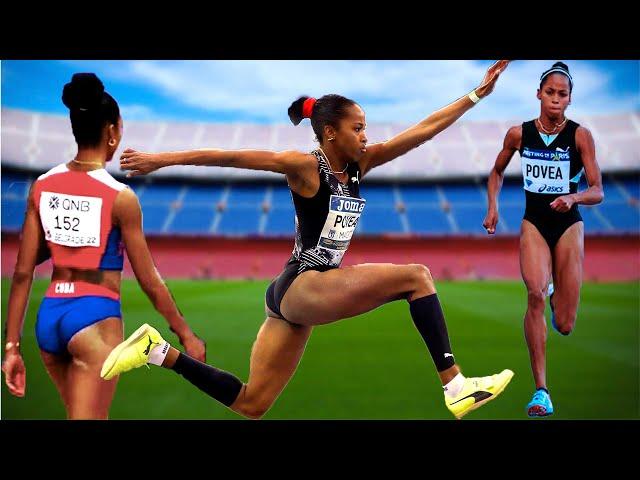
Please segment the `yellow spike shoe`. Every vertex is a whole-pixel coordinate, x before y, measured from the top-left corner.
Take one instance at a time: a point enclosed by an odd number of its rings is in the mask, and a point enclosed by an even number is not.
[[[448,408],[454,415],[458,419],[488,402],[496,398],[506,387],[515,374],[509,369],[505,369],[501,373],[483,377],[473,377],[465,378],[465,382],[463,388],[457,396],[453,398],[448,398],[445,394],[445,402]]]
[[[113,349],[103,364],[100,375],[104,380],[109,380],[119,374],[147,364],[150,352],[154,347],[165,343],[159,332],[148,324],[144,324],[125,340]]]

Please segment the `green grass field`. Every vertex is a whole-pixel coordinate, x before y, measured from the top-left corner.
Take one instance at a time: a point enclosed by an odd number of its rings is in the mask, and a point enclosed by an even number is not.
[[[453,419],[443,403],[442,392],[429,353],[412,323],[406,302],[397,301],[367,314],[330,325],[316,327],[296,373],[265,419]],[[556,411],[553,419],[639,419],[639,287],[638,283],[584,284],[576,329],[566,338],[549,328],[547,364],[548,382]],[[486,375],[510,367],[516,375],[501,397],[469,415],[468,419],[526,419],[525,406],[534,390],[522,325],[526,297],[522,282],[439,282],[439,290],[456,359],[468,376]],[[167,281],[180,307],[195,331],[207,341],[207,362],[247,379],[251,345],[264,318],[263,301],[267,281]],[[241,419],[169,370],[140,368],[121,376],[111,411],[112,419]],[[40,360],[34,334],[35,315],[48,281],[35,282],[24,330],[23,353],[27,367],[27,395],[21,399],[10,396],[2,379],[2,419],[64,419],[64,408]],[[144,322],[153,323],[174,345],[178,342],[134,281],[123,282],[123,307],[126,336]],[[2,317],[6,315],[10,281],[2,279]]]

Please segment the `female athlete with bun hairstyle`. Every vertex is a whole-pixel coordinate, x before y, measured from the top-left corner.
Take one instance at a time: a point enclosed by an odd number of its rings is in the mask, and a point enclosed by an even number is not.
[[[2,368],[10,394],[20,397],[25,395],[26,371],[20,348],[24,318],[36,264],[51,256],[53,267],[51,282],[37,313],[36,338],[45,367],[57,388],[69,419],[107,419],[118,378],[105,382],[100,377],[100,369],[109,352],[123,340],[120,288],[124,246],[136,277],[156,308],[167,320],[188,354],[200,360],[205,361],[205,344],[190,330],[153,263],[143,234],[141,209],[136,196],[127,186],[115,180],[105,169],[105,164],[112,159],[122,137],[123,125],[117,102],[105,91],[102,82],[93,73],[78,73],[64,87],[62,100],[69,109],[73,133],[78,146],[78,154],[70,161],[59,165],[40,176],[31,186],[18,256],[11,286],[5,332],[5,350]]]
[[[428,348],[443,386],[446,405],[457,418],[493,399],[502,392],[513,376],[510,369],[488,377],[465,378],[455,361],[434,281],[425,265],[366,264],[344,267],[340,266],[360,217],[366,210],[366,200],[360,197],[360,183],[370,170],[386,163],[421,145],[451,125],[482,98],[490,94],[508,61],[499,61],[489,68],[480,86],[403,132],[383,143],[367,145],[365,113],[357,103],[340,95],[326,95],[320,98],[301,97],[289,107],[288,114],[295,126],[308,117],[320,146],[311,152],[285,151],[279,152],[248,150],[229,151],[214,149],[150,154],[127,149],[121,156],[121,167],[134,175],[147,174],[159,168],[174,165],[202,165],[264,170],[285,174],[295,207],[295,243],[291,257],[280,274],[268,286],[265,301],[266,317],[252,349],[248,382],[244,383],[233,375],[197,361],[171,347],[164,356],[152,357],[154,351],[166,348],[167,344],[151,326],[145,325],[112,352],[103,368],[104,379],[150,362],[172,369],[209,395],[243,416],[256,419],[264,415],[292,377],[314,327],[359,315],[396,300],[407,300],[412,319]],[[144,351],[146,336],[161,344],[149,354]]]
[[[489,234],[494,234],[498,220],[498,197],[506,168],[517,149],[521,157],[526,206],[520,233],[520,268],[527,290],[528,301],[524,321],[524,328],[536,390],[527,406],[527,414],[532,417],[547,416],[553,413],[553,405],[547,388],[545,355],[547,330],[544,313],[546,295],[551,294],[552,326],[563,335],[569,335],[575,324],[582,280],[582,266],[584,254],[584,226],[577,204],[593,205],[600,203],[604,197],[600,170],[595,157],[595,145],[590,131],[566,117],[565,112],[571,101],[573,81],[566,64],[558,61],[541,75],[537,97],[540,101],[540,116],[535,119],[509,129],[488,180],[488,211],[483,224]],[[583,171],[589,186],[585,191],[577,192],[578,184]]]

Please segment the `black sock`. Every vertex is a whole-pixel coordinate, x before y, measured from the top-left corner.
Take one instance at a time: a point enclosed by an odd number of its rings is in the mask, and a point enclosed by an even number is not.
[[[223,404],[229,406],[235,401],[242,388],[243,383],[235,376],[225,371],[223,371],[194,359],[180,352],[173,369],[175,372],[181,375],[195,386]]]
[[[548,392],[547,388],[543,387],[540,387],[536,389],[536,391],[540,390],[544,390],[547,394],[549,394],[549,390]]]
[[[443,313],[436,293],[409,302],[411,314],[415,325],[426,344],[439,373],[451,367],[455,364],[453,356]]]

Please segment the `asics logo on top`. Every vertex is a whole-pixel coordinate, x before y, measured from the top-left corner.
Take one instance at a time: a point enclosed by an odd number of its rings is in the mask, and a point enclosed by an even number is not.
[[[150,351],[152,345],[154,344],[159,345],[159,343],[157,342],[153,342],[150,336],[149,337],[149,343],[145,350],[143,351],[144,355],[148,355]]]
[[[563,191],[563,187],[559,186],[555,186],[543,184],[543,185],[538,188],[538,192],[540,193],[544,192],[551,193],[562,193]]]

